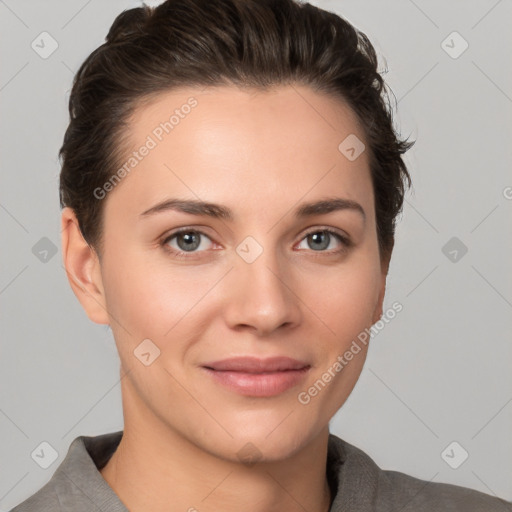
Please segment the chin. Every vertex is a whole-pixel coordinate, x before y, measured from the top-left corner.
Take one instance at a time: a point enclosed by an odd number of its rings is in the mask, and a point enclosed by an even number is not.
[[[284,420],[287,414],[281,414],[279,420],[274,423],[270,423],[262,419],[250,425],[241,426],[237,429],[233,428],[229,429],[234,438],[225,437],[212,445],[210,451],[219,457],[234,462],[242,462],[250,465],[256,462],[276,462],[290,458],[311,441],[315,434],[313,428],[306,425],[295,418],[295,422]],[[295,415],[291,413],[290,420]]]

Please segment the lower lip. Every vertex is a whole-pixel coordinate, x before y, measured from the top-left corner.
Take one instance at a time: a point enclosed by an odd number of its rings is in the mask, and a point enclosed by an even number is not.
[[[256,397],[269,397],[277,395],[297,385],[304,379],[310,368],[309,366],[299,370],[290,370],[256,374],[236,371],[218,371],[203,367],[216,381],[241,395]]]

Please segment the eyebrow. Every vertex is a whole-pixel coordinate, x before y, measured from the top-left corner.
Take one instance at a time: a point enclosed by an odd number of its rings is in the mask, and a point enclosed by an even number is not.
[[[157,204],[140,214],[140,217],[145,217],[172,210],[199,216],[206,216],[230,221],[234,221],[234,213],[228,208],[218,204],[198,200],[168,199]],[[302,218],[331,213],[337,211],[347,210],[359,212],[365,221],[366,214],[362,206],[355,201],[343,198],[330,198],[308,203],[304,203],[294,210],[295,217]]]

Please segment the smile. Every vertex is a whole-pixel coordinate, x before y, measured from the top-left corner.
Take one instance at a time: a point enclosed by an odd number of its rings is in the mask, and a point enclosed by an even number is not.
[[[240,357],[205,364],[201,367],[215,382],[241,395],[256,397],[269,397],[277,395],[301,383],[308,373],[311,367],[309,364],[287,357],[279,357],[261,360],[253,357]]]

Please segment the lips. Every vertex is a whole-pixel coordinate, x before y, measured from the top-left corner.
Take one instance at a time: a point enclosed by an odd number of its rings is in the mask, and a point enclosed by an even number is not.
[[[206,363],[201,366],[213,381],[232,391],[245,396],[258,397],[271,397],[279,394],[301,383],[311,367],[308,363],[287,357],[276,357],[265,359],[260,359],[253,357],[237,357],[218,361]]]
[[[248,356],[249,357],[237,357],[204,364],[203,366],[218,371],[229,371],[249,373],[255,374],[260,373],[278,372],[292,370],[300,370],[309,366],[308,364],[288,357],[274,357],[266,359],[260,359]]]

